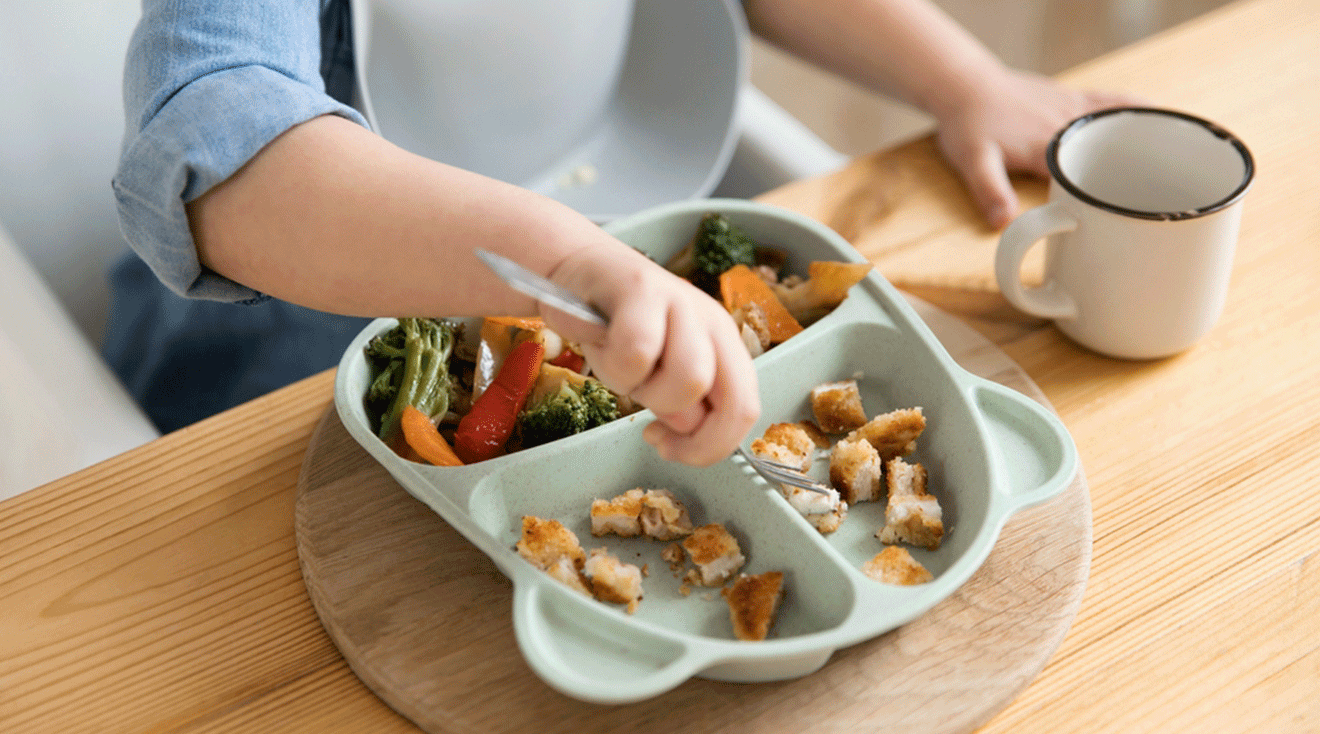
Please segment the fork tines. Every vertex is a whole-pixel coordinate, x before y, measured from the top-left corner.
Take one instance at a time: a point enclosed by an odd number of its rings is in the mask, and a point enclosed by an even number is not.
[[[755,456],[739,447],[737,453],[747,461],[758,474],[771,483],[785,484],[815,492],[829,494],[829,488],[801,472],[797,468]]]

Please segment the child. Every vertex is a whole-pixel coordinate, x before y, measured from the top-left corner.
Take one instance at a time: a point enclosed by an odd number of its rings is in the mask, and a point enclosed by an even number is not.
[[[351,106],[352,59],[347,0],[259,1],[228,5],[178,0],[147,0],[128,55],[125,96],[128,123],[121,165],[114,182],[123,229],[132,246],[176,299],[146,276],[143,263],[130,260],[115,273],[116,301],[107,338],[107,356],[137,396],[157,395],[144,406],[164,431],[332,364],[362,322],[329,316],[541,314],[552,329],[580,344],[605,384],[655,411],[659,420],[646,428],[646,438],[668,459],[704,466],[728,457],[760,415],[755,372],[730,318],[717,302],[614,239],[576,211],[527,190],[408,153],[371,132]],[[1045,141],[1064,121],[1112,100],[1062,90],[1050,81],[1006,70],[979,44],[924,0],[747,0],[751,26],[771,40],[816,62],[911,101],[937,116],[943,149],[995,225],[1003,224],[1016,209],[1004,167],[1040,169]],[[502,285],[471,253],[476,246],[503,254],[569,288],[607,313],[612,323],[606,331],[542,306]],[[249,394],[215,390],[225,383],[246,383]],[[218,304],[246,302],[250,310]]]

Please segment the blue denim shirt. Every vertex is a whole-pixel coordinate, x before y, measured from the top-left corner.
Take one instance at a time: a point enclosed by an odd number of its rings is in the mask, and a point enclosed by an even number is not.
[[[334,365],[346,346],[368,320],[321,313],[275,300],[201,266],[183,206],[233,174],[269,142],[295,125],[326,113],[367,124],[351,106],[354,78],[349,0],[144,0],[143,13],[127,52],[124,86],[126,128],[120,163],[112,183],[122,230],[134,252],[111,272],[112,305],[102,354],[162,432],[168,432]]]

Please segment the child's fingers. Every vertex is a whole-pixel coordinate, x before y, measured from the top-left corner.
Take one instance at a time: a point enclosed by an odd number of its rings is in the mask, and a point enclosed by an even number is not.
[[[703,422],[709,410],[709,406],[704,401],[691,405],[687,409],[677,412],[657,415],[658,424],[667,428],[676,435],[687,435],[696,430]]]
[[[603,340],[597,343],[585,343],[581,345],[594,374],[618,393],[630,395],[650,377],[665,350],[668,336],[668,316],[666,307],[656,307],[657,302],[665,302],[658,296],[651,298],[642,293],[642,297],[625,299],[611,315],[611,324]]]
[[[706,401],[708,412],[696,430],[685,435],[676,433],[657,421],[646,428],[646,438],[664,458],[698,466],[708,466],[728,457],[742,441],[760,416],[760,405],[756,374],[745,346],[736,338],[716,338],[714,344],[717,363],[716,376]]]
[[[951,161],[961,174],[975,202],[991,225],[997,227],[1005,226],[1015,216],[1018,202],[1006,170],[1004,156],[999,146],[987,139],[970,144],[951,157]]]
[[[675,431],[690,432],[696,425],[681,426],[672,423],[665,418],[671,414],[683,414],[693,407],[701,404],[714,382],[716,369],[716,358],[709,327],[703,320],[703,314],[689,302],[675,301],[670,305],[664,351],[656,368],[630,395],[637,402],[653,411]]]

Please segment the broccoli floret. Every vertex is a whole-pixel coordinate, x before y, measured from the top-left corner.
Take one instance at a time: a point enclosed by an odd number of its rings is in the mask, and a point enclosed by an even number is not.
[[[597,380],[588,380],[583,383],[580,395],[585,404],[587,419],[587,428],[595,427],[613,421],[620,417],[620,411],[616,397],[601,383]]]
[[[703,216],[693,242],[694,269],[692,275],[693,284],[718,297],[718,278],[723,272],[736,265],[741,264],[751,267],[756,264],[756,244],[747,234],[732,224],[726,216],[712,212]]]
[[[526,448],[546,443],[578,433],[614,420],[620,417],[617,398],[596,379],[587,379],[579,384],[567,381],[563,382],[557,391],[549,393],[535,404],[527,406],[518,417],[518,428],[521,445]]]
[[[372,381],[365,398],[365,404],[379,437],[388,443],[394,439],[399,428],[403,408],[410,404],[432,417],[447,412],[450,393],[449,363],[456,337],[456,327],[451,322],[427,318],[401,318],[395,327],[371,340],[364,349],[372,370]]]

